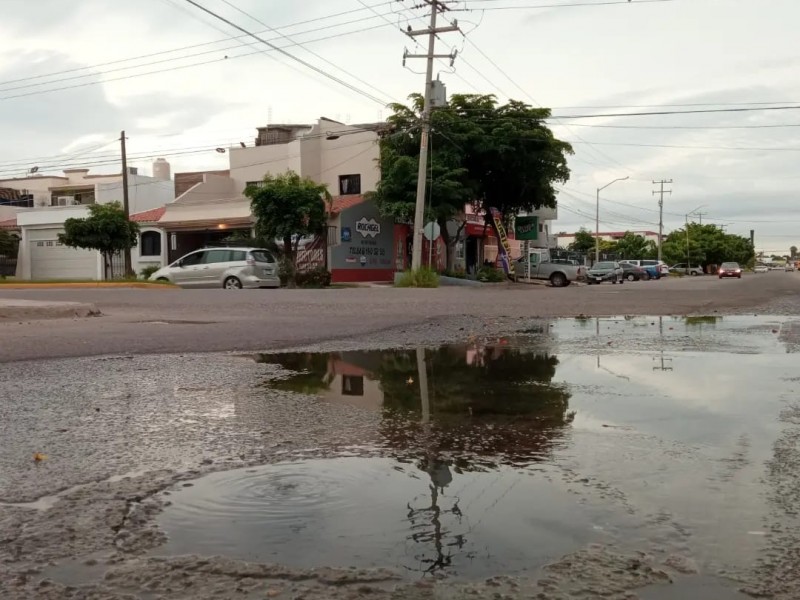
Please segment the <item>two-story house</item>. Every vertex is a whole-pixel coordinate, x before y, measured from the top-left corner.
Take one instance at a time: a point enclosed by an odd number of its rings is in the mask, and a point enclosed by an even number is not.
[[[123,200],[122,174],[90,174],[87,168],[65,169],[61,175],[37,175],[0,181],[0,188],[17,189],[26,201],[26,206],[16,208],[16,224],[21,236],[17,266],[17,277],[24,279],[103,279],[102,258],[98,252],[68,248],[58,242],[58,234],[64,232],[64,222],[70,218],[84,218],[89,215],[88,206]],[[129,205],[132,214],[163,206],[174,199],[174,186],[168,175],[156,177],[140,175],[135,168],[129,168],[128,183]]]

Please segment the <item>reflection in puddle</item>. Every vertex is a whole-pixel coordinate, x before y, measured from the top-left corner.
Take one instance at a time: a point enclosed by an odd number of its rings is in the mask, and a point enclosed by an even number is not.
[[[333,566],[396,567],[411,574],[442,573],[480,578],[501,572],[531,571],[587,542],[611,540],[605,514],[579,505],[577,499],[549,482],[542,472],[501,467],[488,472],[463,472],[449,463],[437,461],[408,465],[389,459],[342,458],[299,462],[214,474],[197,480],[194,487],[173,492],[171,505],[160,518],[160,524],[170,537],[167,547],[159,549],[159,553],[223,554],[243,560],[284,564],[295,567]]]

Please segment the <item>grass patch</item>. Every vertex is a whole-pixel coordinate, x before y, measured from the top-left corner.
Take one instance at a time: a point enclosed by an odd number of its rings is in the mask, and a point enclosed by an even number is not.
[[[395,287],[407,288],[411,287],[422,288],[437,288],[439,285],[439,275],[433,270],[428,267],[422,267],[416,271],[412,270],[407,271],[402,274],[395,284]]]

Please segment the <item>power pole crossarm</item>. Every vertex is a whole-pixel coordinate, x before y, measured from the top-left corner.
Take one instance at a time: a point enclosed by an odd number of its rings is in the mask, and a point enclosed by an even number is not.
[[[426,182],[426,169],[428,158],[428,148],[431,125],[430,121],[431,107],[431,95],[433,75],[433,60],[440,56],[435,53],[435,43],[438,34],[460,30],[456,23],[445,27],[437,28],[437,14],[448,10],[446,4],[443,0],[424,0],[430,7],[430,19],[429,28],[422,30],[409,30],[406,34],[412,37],[424,35],[428,35],[428,49],[425,55],[413,55],[405,53],[403,58],[425,58],[427,63],[424,96],[424,105],[422,117],[418,177],[413,227],[412,270],[418,270],[422,264],[422,253]],[[449,54],[445,56],[453,60],[455,55]]]

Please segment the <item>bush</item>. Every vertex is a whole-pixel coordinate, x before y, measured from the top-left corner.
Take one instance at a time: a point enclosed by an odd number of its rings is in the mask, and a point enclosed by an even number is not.
[[[428,267],[422,267],[415,271],[405,271],[396,283],[396,287],[435,288],[439,286],[439,277],[435,270]]]
[[[307,271],[296,273],[296,282],[298,287],[307,288],[322,288],[329,287],[331,283],[331,273],[322,266],[319,266]]]
[[[148,265],[141,270],[140,275],[141,278],[146,280],[150,278],[151,275],[162,267],[159,265]]]
[[[477,274],[477,279],[482,282],[496,283],[506,281],[507,277],[503,271],[493,267],[482,267]]]
[[[447,270],[441,275],[448,277],[462,279],[466,279],[467,275],[465,271],[460,269],[458,270]]]

